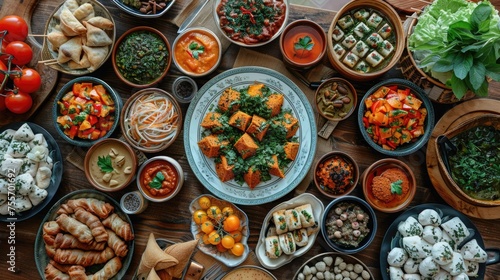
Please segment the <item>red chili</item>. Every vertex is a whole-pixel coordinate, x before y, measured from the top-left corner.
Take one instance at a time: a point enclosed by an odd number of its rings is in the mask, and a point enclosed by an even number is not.
[[[191,52],[187,50],[186,51],[189,55],[189,56],[193,58],[193,56]]]
[[[249,15],[251,23],[253,24],[257,23],[256,22],[251,10],[247,9],[242,6],[240,6],[240,10],[241,10],[243,14],[245,14]]]

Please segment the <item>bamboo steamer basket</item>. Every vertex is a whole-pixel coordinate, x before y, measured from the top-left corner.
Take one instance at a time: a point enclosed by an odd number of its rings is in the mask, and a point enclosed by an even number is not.
[[[344,77],[349,80],[362,81],[373,80],[382,76],[396,65],[400,59],[405,47],[405,38],[406,38],[401,20],[398,14],[390,5],[383,1],[377,0],[352,0],[342,7],[336,14],[329,28],[327,38],[327,50],[328,58],[333,67]],[[394,53],[388,64],[383,68],[373,72],[361,73],[353,70],[342,63],[334,54],[334,47],[335,43],[332,36],[338,20],[349,11],[362,8],[375,10],[383,16],[392,25],[396,37],[394,47]]]
[[[424,72],[421,68],[418,67],[416,61],[415,61],[411,52],[408,47],[408,39],[418,21],[417,15],[416,13],[405,21],[404,25],[406,42],[406,46],[403,51],[400,61],[400,65],[401,71],[405,79],[411,81],[421,87],[428,95],[431,100],[437,103],[446,104],[450,104],[468,100],[476,96],[470,89],[460,100],[455,96],[452,89]]]

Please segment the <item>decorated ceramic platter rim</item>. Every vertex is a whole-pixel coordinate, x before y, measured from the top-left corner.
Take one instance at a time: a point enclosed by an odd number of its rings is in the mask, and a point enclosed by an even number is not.
[[[297,187],[307,174],[313,162],[316,149],[317,136],[315,119],[311,105],[303,92],[289,79],[277,71],[262,67],[251,66],[230,69],[214,77],[201,88],[191,103],[186,114],[184,126],[184,146],[189,164],[195,175],[204,186],[217,197],[241,205],[259,205],[277,200]],[[215,170],[214,159],[210,159],[203,155],[197,144],[201,140],[203,130],[200,125],[203,118],[210,108],[216,105],[222,92],[230,86],[237,89],[250,85],[255,82],[265,83],[273,91],[283,93],[284,97],[283,108],[292,110],[294,116],[299,119],[300,126],[296,135],[299,139],[300,148],[295,161],[292,161],[285,171],[285,178],[281,179],[274,176],[271,180],[261,183],[252,190],[245,184],[241,185],[234,181],[221,182]]]
[[[215,201],[217,205],[223,206],[219,208],[222,208],[227,206],[231,206],[234,212],[240,219],[242,238],[240,242],[244,245],[245,250],[242,256],[235,256],[228,252],[219,252],[215,245],[207,245],[203,243],[202,238],[204,234],[196,223],[191,218],[191,232],[194,239],[198,239],[199,241],[197,246],[198,250],[209,256],[211,256],[229,267],[236,267],[245,261],[250,251],[247,241],[250,235],[248,217],[245,212],[232,203],[218,198],[208,194],[203,194],[193,199],[189,206],[189,209],[192,216],[196,210],[201,209],[198,203],[199,198],[205,196],[209,198],[213,206]]]
[[[53,161],[52,175],[49,186],[46,188],[47,192],[47,197],[39,204],[31,208],[30,210],[18,213],[14,216],[0,215],[0,222],[19,222],[31,218],[47,206],[52,199],[59,188],[63,172],[63,164],[61,151],[56,141],[50,133],[42,127],[34,123],[28,122],[17,122],[5,126],[0,129],[0,133],[8,129],[12,129],[17,130],[25,123],[29,125],[34,134],[42,133],[47,142],[49,149],[49,154]]]
[[[459,248],[469,241],[475,239],[481,248],[485,249],[483,238],[477,228],[467,216],[447,205],[435,203],[424,204],[418,205],[407,210],[397,217],[388,228],[383,238],[382,244],[380,248],[380,269],[383,280],[389,280],[390,278],[388,273],[389,267],[387,260],[387,255],[397,244],[401,238],[401,237],[398,231],[398,225],[410,216],[417,217],[420,212],[426,209],[432,209],[437,211],[441,217],[450,217],[448,220],[454,217],[458,217],[470,231],[470,236],[465,239],[462,243],[458,244]],[[483,279],[485,274],[486,267],[486,263],[480,263],[479,268],[478,277],[471,277],[471,279]]]
[[[317,197],[309,193],[304,193],[300,195],[282,203],[281,203],[270,210],[264,219],[255,251],[257,257],[262,266],[269,269],[276,269],[307,253],[314,244],[321,227],[321,219],[324,212],[324,205]],[[289,209],[308,203],[311,204],[315,220],[318,224],[318,228],[316,232],[312,233],[309,237],[307,245],[299,248],[291,255],[282,254],[278,259],[271,259],[266,256],[265,238],[274,212],[278,210]]]
[[[34,256],[37,269],[41,277],[44,278],[44,272],[45,268],[49,262],[49,258],[46,252],[45,243],[42,236],[43,234],[43,226],[45,222],[54,220],[57,214],[57,211],[63,203],[71,199],[84,198],[93,198],[101,200],[111,204],[114,208],[113,212],[119,215],[123,219],[131,225],[132,234],[134,232],[132,224],[129,216],[122,211],[118,202],[114,200],[111,196],[99,191],[91,189],[80,189],[64,196],[55,203],[53,205],[41,222],[36,237],[34,247]],[[131,263],[134,253],[135,239],[128,242],[128,253],[122,260],[122,267],[115,276],[110,279],[114,280],[124,278]]]
[[[293,278],[291,279],[298,279],[298,276],[305,266],[313,261],[318,262],[318,261],[322,261],[324,257],[330,257],[334,258],[336,257],[340,257],[345,260],[344,261],[348,260],[351,263],[355,262],[361,264],[366,271],[370,274],[370,279],[376,279],[371,271],[367,265],[357,258],[351,255],[349,255],[337,252],[324,252],[326,253],[321,253],[309,259],[302,264],[296,272]]]

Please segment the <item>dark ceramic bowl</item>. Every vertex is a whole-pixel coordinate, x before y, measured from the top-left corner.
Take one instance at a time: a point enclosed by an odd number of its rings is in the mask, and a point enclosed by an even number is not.
[[[119,8],[123,11],[131,15],[141,18],[157,18],[162,16],[167,13],[168,10],[174,5],[175,1],[176,0],[169,0],[165,2],[166,6],[161,10],[157,10],[155,14],[152,9],[145,13],[140,11],[140,9],[123,4],[123,0],[112,0],[113,3]]]
[[[359,180],[359,169],[358,165],[352,157],[344,152],[336,151],[332,151],[322,156],[316,163],[314,169],[314,182],[319,191],[324,195],[331,198],[337,198],[351,193],[356,187]],[[336,185],[333,189],[323,184],[319,175],[322,173],[322,169],[329,174],[330,179],[329,182],[335,181],[331,177],[342,173],[349,172],[351,177],[347,186],[343,187]],[[350,170],[344,167],[337,169],[340,165],[341,162],[350,166]],[[335,170],[335,175],[332,175],[332,169]],[[333,163],[325,165],[327,162]]]

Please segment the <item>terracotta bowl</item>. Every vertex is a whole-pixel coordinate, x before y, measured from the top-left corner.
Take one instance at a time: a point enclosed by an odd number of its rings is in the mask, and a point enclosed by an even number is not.
[[[137,158],[135,153],[131,147],[123,141],[113,138],[109,138],[98,141],[90,148],[86,154],[84,161],[84,168],[87,179],[96,189],[106,192],[115,192],[123,189],[131,183],[135,176],[137,168]],[[102,160],[106,158],[110,168],[108,170],[101,168],[100,163],[104,161]]]
[[[182,168],[178,162],[174,159],[170,157],[166,156],[157,156],[149,159],[143,163],[140,167],[136,178],[137,186],[142,195],[148,200],[154,202],[164,202],[169,200],[175,197],[181,189],[184,182],[184,176]],[[169,174],[173,176],[167,177],[166,175],[164,180],[173,180],[172,182],[174,183],[170,191],[163,193],[153,194],[151,190],[146,186],[144,182],[146,173],[150,167],[151,169],[154,165],[163,166],[160,168],[168,168],[174,172]],[[156,173],[151,176],[154,180]]]
[[[326,196],[332,198],[336,198],[347,195],[353,191],[357,184],[359,179],[359,169],[358,165],[351,156],[343,152],[337,151],[332,151],[322,156],[316,163],[314,167],[314,182],[319,191]]]
[[[321,62],[326,52],[326,34],[320,25],[308,19],[300,19],[288,24],[280,36],[280,48],[283,60],[286,66],[295,69],[302,70],[311,68]],[[298,43],[300,47],[296,47]]]
[[[413,172],[410,167],[400,160],[391,158],[386,158],[377,161],[368,167],[363,173],[361,177],[361,183],[365,199],[373,208],[379,211],[387,213],[393,213],[398,212],[404,209],[410,204],[414,197],[416,192],[416,180]],[[380,186],[385,186],[384,190]],[[381,185],[382,182],[387,185]],[[401,179],[401,183],[397,182]],[[376,186],[377,190],[373,190]]]
[[[363,81],[376,79],[394,67],[399,60],[405,47],[405,40],[403,27],[400,18],[397,13],[390,5],[383,1],[353,0],[342,7],[336,14],[328,31],[327,40],[328,45],[327,50],[329,60],[332,65],[342,76],[351,80]],[[354,13],[366,10],[369,13],[359,13],[360,20],[357,19],[358,15]],[[378,15],[371,19],[374,14]],[[379,35],[372,36],[374,33]]]
[[[172,45],[173,53],[173,61],[176,67],[184,74],[193,77],[200,77],[205,76],[213,72],[220,65],[222,54],[222,46],[220,41],[216,34],[207,28],[201,27],[196,27],[187,29],[177,36]],[[204,50],[200,53],[197,53],[202,46]]]
[[[451,167],[449,167],[448,156],[450,152],[447,139],[451,139],[462,133],[479,126],[491,126],[498,130],[500,129],[500,116],[495,114],[485,114],[477,116],[465,121],[442,135],[436,138],[436,144],[438,164],[439,170],[448,188],[460,198],[466,202],[475,205],[484,207],[493,206],[500,206],[500,199],[490,200],[479,199],[470,195],[463,191],[459,184],[454,180],[451,174]]]
[[[120,80],[131,87],[140,88],[148,88],[160,82],[166,75],[171,65],[172,55],[170,44],[168,40],[163,33],[156,29],[148,26],[137,26],[127,31],[119,37],[114,46],[112,53],[112,63],[114,71]],[[158,74],[148,79],[141,79],[144,75],[143,73],[136,77],[126,76],[124,74],[123,68],[131,68],[130,64],[134,64],[128,59],[122,61],[117,57],[122,51],[122,43],[127,41],[128,37],[144,33],[153,34],[163,42],[166,48],[167,55],[164,59],[165,64]],[[137,65],[141,62],[137,61]]]
[[[340,121],[347,118],[355,111],[357,103],[357,94],[355,89],[351,83],[344,79],[340,78],[330,78],[322,83],[317,89],[315,94],[316,108],[320,115],[331,121]]]

